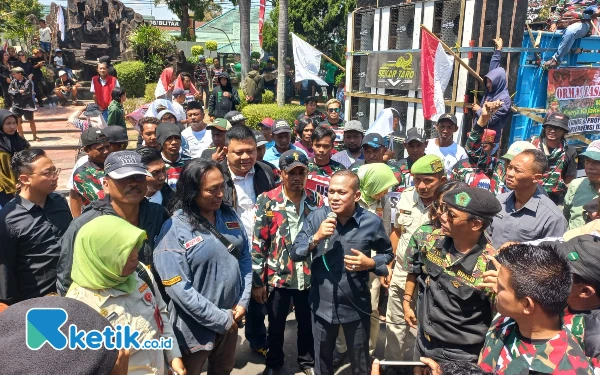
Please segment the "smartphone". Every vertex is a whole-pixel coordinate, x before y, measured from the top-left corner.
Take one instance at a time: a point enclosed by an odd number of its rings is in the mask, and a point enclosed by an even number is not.
[[[383,360],[379,362],[382,369],[384,369],[387,367],[393,367],[396,374],[403,375],[409,375],[420,374],[422,370],[428,367],[423,363],[419,361],[389,361]]]

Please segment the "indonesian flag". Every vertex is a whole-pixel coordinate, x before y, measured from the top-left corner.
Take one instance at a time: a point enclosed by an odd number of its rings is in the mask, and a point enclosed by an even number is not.
[[[421,74],[422,100],[423,112],[425,119],[429,120],[436,121],[440,115],[445,113],[445,107],[443,94],[449,82],[453,69],[454,56],[447,56],[439,39],[425,30],[422,30],[421,59]]]
[[[259,43],[262,48],[263,42],[263,31],[265,14],[266,6],[266,0],[260,0],[259,9],[259,20],[258,24],[259,32]]]

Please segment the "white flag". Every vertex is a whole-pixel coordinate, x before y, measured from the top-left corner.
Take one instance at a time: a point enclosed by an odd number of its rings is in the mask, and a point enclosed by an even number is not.
[[[318,75],[320,69],[321,57],[321,52],[320,52],[312,46],[294,34],[292,32],[293,51],[295,67],[295,81],[298,82],[306,79],[309,80],[313,80],[322,86],[328,86],[328,84],[321,79]]]
[[[62,6],[58,6],[57,14],[56,16],[58,30],[60,31],[61,42],[62,40],[64,43],[65,35],[65,28],[64,15],[63,11]]]

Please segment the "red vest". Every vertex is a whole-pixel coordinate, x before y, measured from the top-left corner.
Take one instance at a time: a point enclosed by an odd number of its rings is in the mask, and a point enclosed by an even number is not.
[[[112,100],[111,94],[116,84],[116,78],[107,74],[106,82],[107,80],[107,84],[103,86],[99,80],[99,76],[94,76],[92,79],[92,84],[94,88],[94,93],[96,97],[96,102],[102,110],[107,110],[109,105]]]

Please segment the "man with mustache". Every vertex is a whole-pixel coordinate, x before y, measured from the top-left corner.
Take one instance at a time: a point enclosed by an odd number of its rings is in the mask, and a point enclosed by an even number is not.
[[[269,347],[266,359],[265,375],[280,374],[285,358],[283,349],[286,320],[293,300],[298,328],[297,336],[298,362],[305,374],[314,374],[314,353],[311,318],[308,297],[310,289],[310,260],[294,263],[290,258],[289,251],[297,234],[301,229],[307,215],[323,205],[323,200],[320,194],[306,188],[308,172],[308,157],[295,149],[282,154],[279,163],[281,169],[282,185],[266,193],[261,194],[257,199],[257,208],[252,251],[253,265],[253,281],[252,298],[261,305],[266,303],[269,319],[268,339]],[[276,264],[277,270],[271,267]]]
[[[61,240],[61,249],[57,267],[57,279],[56,286],[59,294],[65,295],[71,284],[71,272],[75,239],[80,228],[95,218],[104,215],[113,215],[121,217],[137,227],[146,231],[147,237],[139,251],[139,261],[147,265],[153,265],[153,256],[154,242],[159,233],[163,223],[169,218],[168,212],[159,204],[153,203],[146,199],[147,184],[146,177],[152,176],[145,167],[139,154],[133,151],[120,151],[109,154],[104,165],[105,176],[102,183],[106,197],[93,202],[84,210],[83,214],[71,223]]]
[[[257,160],[257,146],[255,136],[251,129],[244,125],[236,125],[227,131],[225,144],[227,148],[226,158],[221,164],[225,172],[223,177],[225,186],[224,190],[223,203],[235,209],[246,231],[248,238],[251,239],[254,233],[256,198],[261,194],[273,190],[276,186],[277,180],[271,167],[262,162]],[[251,349],[265,357],[267,353],[267,346],[266,329],[264,325],[264,305],[257,303],[254,299],[250,299],[246,319],[245,335],[249,342]]]
[[[60,171],[42,149],[31,149],[17,152],[12,158],[11,165],[21,187],[20,193],[3,207],[0,216],[0,240],[2,247],[0,254],[0,302],[12,304],[31,298],[40,297],[55,291],[57,257],[60,252],[59,240],[73,219],[65,199],[55,192]]]

